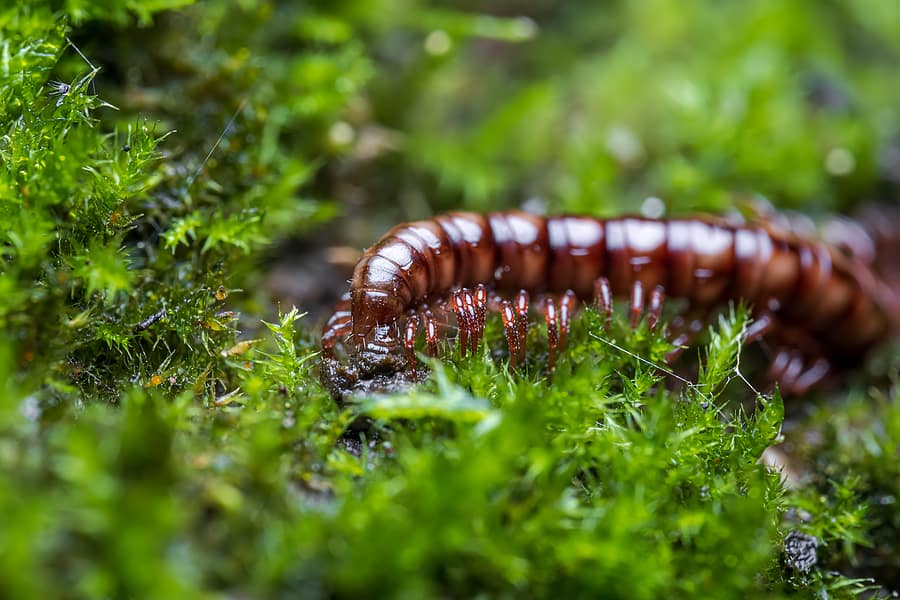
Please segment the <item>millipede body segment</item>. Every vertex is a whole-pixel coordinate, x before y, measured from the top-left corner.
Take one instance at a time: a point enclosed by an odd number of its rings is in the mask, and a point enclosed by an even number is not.
[[[614,296],[628,297],[633,326],[646,311],[648,325],[655,328],[665,296],[685,299],[694,318],[676,318],[681,324],[672,341],[679,347],[689,342],[711,310],[725,302],[742,300],[751,306],[755,320],[747,335],[749,340],[765,336],[774,348],[770,373],[787,393],[801,393],[821,380],[835,366],[858,362],[866,351],[900,330],[900,294],[879,275],[873,251],[875,244],[861,227],[838,228],[837,239],[827,242],[766,220],[738,225],[716,217],[657,219],[632,216],[607,219],[569,215],[544,217],[516,211],[487,213],[456,212],[396,226],[365,252],[356,267],[349,290],[323,329],[323,379],[337,395],[359,387],[361,381],[377,381],[373,386],[390,388],[393,382],[418,378],[414,348],[418,330],[423,326],[428,353],[437,353],[438,315],[455,315],[461,352],[478,347],[483,332],[486,312],[501,314],[513,367],[524,360],[529,303],[534,299],[547,324],[550,369],[557,351],[565,346],[570,321],[578,302],[592,302],[609,316]],[[339,348],[347,355],[342,363],[338,356]]]

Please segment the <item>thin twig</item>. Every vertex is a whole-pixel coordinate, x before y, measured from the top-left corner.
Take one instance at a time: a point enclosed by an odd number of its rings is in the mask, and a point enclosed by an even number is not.
[[[194,174],[188,180],[187,190],[189,190],[219,145],[226,135],[238,116],[243,111],[248,99],[245,97],[231,117],[220,135]]]
[[[680,376],[670,369],[662,365],[657,364],[641,356],[618,345],[614,342],[603,338],[593,333],[589,333],[590,336],[612,347],[617,350],[661,371],[666,374],[680,381],[701,395],[707,401],[711,400],[700,390],[698,385]]]
[[[92,76],[90,82],[91,90],[91,94],[95,96],[97,95],[93,75],[95,75],[99,72],[100,68],[95,66],[91,62],[81,50],[74,43],[68,36],[64,36],[67,42],[85,62],[87,65],[91,67],[92,72]]]

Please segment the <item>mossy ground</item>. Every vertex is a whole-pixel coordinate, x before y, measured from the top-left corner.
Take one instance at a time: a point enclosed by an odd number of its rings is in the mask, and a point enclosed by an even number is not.
[[[605,215],[637,210],[647,196],[661,198],[670,213],[731,210],[759,197],[815,216],[870,201],[895,202],[900,169],[900,80],[896,79],[900,6],[892,2],[499,2],[488,16],[478,4],[390,0],[297,3],[163,0],[17,2],[0,10],[0,393],[0,596],[19,598],[462,596],[543,597],[847,597],[900,590],[900,450],[900,390],[896,349],[884,349],[865,369],[848,375],[837,390],[783,404],[778,395],[755,395],[753,358],[737,344],[747,316],[741,306],[725,312],[680,368],[690,386],[647,365],[666,353],[666,339],[617,318],[610,337],[590,310],[577,319],[569,348],[551,377],[542,368],[546,343],[535,325],[526,369],[507,373],[498,323],[492,320],[482,354],[433,362],[430,382],[405,394],[370,398],[340,410],[318,383],[315,323],[300,311],[321,309],[319,298],[339,295],[319,274],[317,246],[364,245],[394,222],[453,208],[489,209],[517,206]],[[272,299],[274,265],[295,262],[311,283],[296,291],[299,310]],[[790,531],[817,539],[817,564],[805,573],[791,567],[782,547]],[[790,487],[758,461],[766,446],[782,441],[796,479]]]

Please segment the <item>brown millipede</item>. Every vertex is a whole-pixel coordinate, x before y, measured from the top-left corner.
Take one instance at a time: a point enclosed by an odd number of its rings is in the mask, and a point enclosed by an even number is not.
[[[478,348],[488,311],[500,313],[513,367],[524,360],[529,302],[536,295],[547,326],[550,370],[557,352],[565,346],[577,300],[592,302],[610,318],[614,296],[629,297],[630,321],[635,327],[646,311],[648,327],[656,327],[665,296],[687,299],[691,314],[703,315],[727,301],[742,300],[751,306],[755,320],[746,333],[748,341],[765,336],[775,347],[770,372],[785,393],[801,394],[823,379],[835,365],[855,364],[865,352],[900,330],[900,291],[878,272],[877,240],[849,219],[837,220],[825,239],[766,219],[738,224],[711,216],[669,219],[629,216],[606,219],[569,215],[544,217],[516,211],[481,214],[461,211],[396,226],[365,252],[354,271],[350,288],[323,329],[323,380],[337,396],[359,387],[360,379],[376,380],[375,387],[390,387],[399,377],[416,378],[415,339],[422,324],[429,355],[437,352],[436,312],[455,314],[461,352]],[[672,340],[677,347],[685,346],[702,327],[703,318],[679,318],[681,329]],[[350,360],[341,363],[335,351],[343,346]]]

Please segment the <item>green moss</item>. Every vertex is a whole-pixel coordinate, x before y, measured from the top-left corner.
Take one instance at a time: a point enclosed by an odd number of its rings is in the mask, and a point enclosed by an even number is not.
[[[494,208],[522,203],[601,214],[632,210],[648,195],[662,197],[670,211],[731,209],[756,194],[809,212],[852,207],[865,197],[891,198],[896,180],[897,86],[893,73],[900,18],[894,3],[658,2],[499,3],[490,16],[472,3],[376,2],[71,2],[19,3],[0,9],[0,515],[0,595],[19,598],[388,596],[847,597],[897,588],[899,387],[878,377],[897,370],[896,351],[871,370],[849,376],[838,398],[812,397],[785,409],[779,396],[754,393],[761,371],[738,341],[748,316],[740,305],[725,312],[675,374],[655,367],[672,346],[665,337],[616,316],[610,333],[590,309],[578,317],[554,374],[546,374],[547,336],[533,324],[525,368],[508,372],[498,320],[490,319],[484,351],[430,362],[430,381],[403,394],[364,398],[341,410],[317,382],[315,322],[269,301],[260,273],[286,236],[303,236],[345,211],[344,229],[369,240],[394,221],[451,207]],[[784,539],[795,531],[818,539],[817,563],[802,573],[783,557]],[[758,461],[766,447],[783,440],[799,480],[789,487]]]

